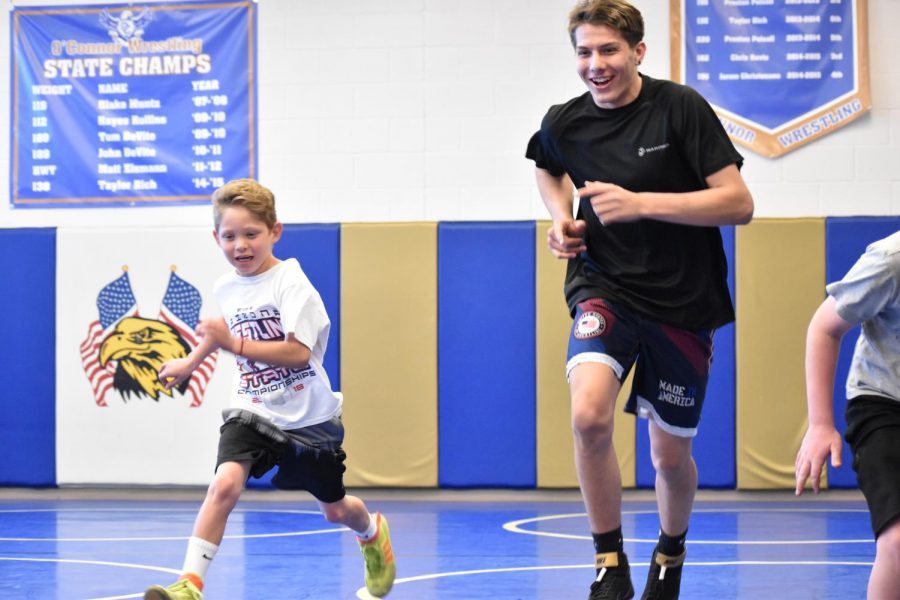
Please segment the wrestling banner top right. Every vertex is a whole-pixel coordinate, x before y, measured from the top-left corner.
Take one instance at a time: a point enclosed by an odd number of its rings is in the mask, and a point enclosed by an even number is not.
[[[871,108],[868,55],[867,0],[670,0],[671,38],[671,79],[695,88],[711,103],[733,141],[769,158],[780,156],[852,122]]]

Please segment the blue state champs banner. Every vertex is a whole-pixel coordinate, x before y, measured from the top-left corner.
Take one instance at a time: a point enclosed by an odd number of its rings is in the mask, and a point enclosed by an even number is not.
[[[733,140],[765,156],[780,156],[854,121],[871,108],[868,56],[867,0],[670,0],[672,27],[671,63],[672,79],[686,84],[700,92],[711,104]]]
[[[206,203],[212,190],[230,179],[257,176],[256,113],[256,4],[252,2],[202,2],[15,8],[11,13],[11,203],[14,208],[31,208]]]

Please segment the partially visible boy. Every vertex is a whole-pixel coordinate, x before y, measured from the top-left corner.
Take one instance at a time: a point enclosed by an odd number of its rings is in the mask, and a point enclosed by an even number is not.
[[[328,522],[343,524],[356,532],[365,563],[365,583],[370,594],[380,598],[390,591],[396,574],[387,520],[380,514],[371,515],[361,499],[346,494],[343,482],[345,454],[341,447],[344,436],[341,395],[333,391],[322,365],[331,325],[321,298],[294,258],[282,262],[271,253],[282,232],[282,224],[277,221],[274,194],[254,180],[244,179],[229,182],[212,194],[215,228],[213,235],[233,269],[218,279],[213,288],[224,318],[202,320],[196,329],[201,341],[189,356],[163,364],[158,377],[169,390],[186,380],[207,355],[220,348],[235,354],[238,368],[234,379],[230,406],[223,413],[215,475],[195,521],[179,580],[169,587],[153,586],[144,593],[145,600],[200,600],[206,572],[222,541],[227,520],[250,476],[260,477],[277,465],[279,469],[271,481],[276,488],[311,492]]]
[[[857,324],[861,325],[861,333],[856,344],[846,385],[847,404],[845,437],[853,452],[853,466],[870,511],[872,528],[876,537],[876,557],[868,585],[867,600],[900,600],[900,231],[870,245],[843,279],[825,287],[829,295],[813,316],[808,329],[805,363],[809,425],[796,459],[796,494],[800,495],[810,478],[814,492],[819,493],[822,470],[830,454],[832,466],[840,467],[842,450],[841,437],[835,426],[832,404],[832,397],[836,368],[842,337]]]

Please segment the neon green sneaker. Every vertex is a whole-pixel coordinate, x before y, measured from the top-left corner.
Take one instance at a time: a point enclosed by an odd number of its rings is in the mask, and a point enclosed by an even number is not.
[[[155,585],[147,589],[144,594],[144,600],[203,600],[203,595],[198,586],[191,578],[183,578],[166,588],[158,585]]]
[[[357,538],[365,563],[365,579],[367,590],[371,595],[379,598],[385,596],[392,588],[396,572],[396,567],[391,543],[388,523],[386,518],[380,513],[376,513],[376,534],[371,540],[363,541]]]

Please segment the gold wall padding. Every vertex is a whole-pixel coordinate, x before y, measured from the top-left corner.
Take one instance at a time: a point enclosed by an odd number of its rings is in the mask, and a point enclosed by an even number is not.
[[[623,409],[630,393],[633,381],[634,369],[632,369],[622,386],[616,402],[616,411],[613,440],[621,473],[622,483],[623,488],[632,488],[636,486],[636,453],[637,417],[629,413],[625,413]]]
[[[579,487],[574,462],[569,389],[565,375],[567,335],[571,322],[563,291],[566,266],[566,261],[555,258],[549,251],[546,241],[550,222],[538,222],[536,228],[535,272],[536,358],[537,487]]]
[[[566,266],[566,261],[555,258],[550,252],[546,242],[550,221],[540,221],[536,227],[535,275],[536,321],[536,356],[537,486],[543,488],[579,487],[575,469],[569,391],[565,376],[565,371],[568,334],[572,324],[563,292]],[[623,488],[636,486],[635,439],[635,422],[633,416],[620,412],[631,386],[628,378],[617,401],[614,436],[614,442],[621,471]]]
[[[348,455],[346,479],[347,486],[433,487],[438,483],[437,347],[437,223],[393,223],[389,224],[343,224],[341,230],[341,377],[344,396],[344,420],[347,431],[344,447]]]
[[[736,405],[737,488],[742,489],[794,488],[794,460],[806,427],[806,404],[804,362],[806,332],[811,317],[825,296],[825,224],[823,219],[772,219],[755,221],[746,226],[736,228]]]

